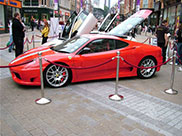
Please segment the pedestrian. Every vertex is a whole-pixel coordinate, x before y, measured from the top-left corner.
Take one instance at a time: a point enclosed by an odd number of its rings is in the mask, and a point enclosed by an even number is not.
[[[46,43],[48,38],[49,30],[49,26],[47,21],[45,21],[44,24],[43,30],[41,31],[42,35],[42,44]]]
[[[25,33],[24,34],[25,30],[25,29],[21,22],[21,17],[19,13],[17,11],[14,15],[12,26],[13,42],[14,40],[15,48],[15,57],[16,57],[22,54],[23,52],[23,46],[24,42],[23,44]]]
[[[158,27],[157,28],[156,34],[157,38],[157,46],[159,46],[162,50],[163,62],[167,61],[166,60],[166,51],[168,42],[168,38],[167,34],[169,33],[169,30],[167,26],[167,20],[163,20],[161,25]]]
[[[180,59],[176,61],[179,66],[179,61],[180,62],[182,62],[182,24],[179,24],[178,31],[177,29],[176,36],[177,48],[177,52],[179,57],[178,59]],[[178,71],[182,71],[182,67],[179,67],[178,70]]]
[[[14,47],[13,39],[12,30],[12,20],[9,20],[9,33],[10,35],[9,44],[11,44],[9,47],[8,51],[11,52]]]
[[[37,29],[38,30],[40,30],[41,22],[40,18],[39,20],[38,18]]]
[[[146,37],[147,33],[148,28],[146,24],[144,27],[144,30],[145,35]]]
[[[35,21],[35,20],[33,16],[31,16],[30,24],[31,26],[32,31],[34,31]]]
[[[59,31],[59,38],[61,38],[62,33],[64,29],[64,23],[65,22],[61,21],[60,20],[58,29]]]

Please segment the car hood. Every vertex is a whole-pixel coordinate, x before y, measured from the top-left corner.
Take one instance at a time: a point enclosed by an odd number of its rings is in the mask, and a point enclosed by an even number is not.
[[[43,44],[42,46],[56,46],[61,44],[66,40],[56,38]]]
[[[9,65],[16,64],[18,64],[28,61],[35,59],[39,57],[38,53],[39,53],[43,54],[40,56],[45,57],[47,57],[45,56],[56,54],[56,52],[54,52],[54,51],[50,49],[50,46],[46,47],[47,46],[40,46],[42,47],[35,48],[30,50],[19,56],[13,60],[11,61]]]
[[[112,29],[109,33],[109,34],[116,35],[123,35],[127,33],[128,32],[137,25],[142,23],[152,12],[151,10],[141,10],[137,12],[127,19],[119,24],[119,25]]]

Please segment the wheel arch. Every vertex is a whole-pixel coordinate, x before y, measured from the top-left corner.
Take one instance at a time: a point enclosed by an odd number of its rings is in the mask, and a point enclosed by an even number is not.
[[[158,63],[157,60],[154,56],[150,55],[147,56],[145,56],[139,61],[138,65],[139,67],[140,62],[145,59],[148,58],[153,58],[157,66]]]
[[[67,68],[69,72],[70,76],[70,80],[69,78],[70,81],[68,82],[71,82],[73,77],[72,73],[73,73],[71,69],[69,68]],[[63,62],[62,62],[57,61],[53,62],[61,65],[69,66],[69,65]],[[54,65],[50,63],[50,64],[47,65],[43,71],[43,75],[45,75],[45,73],[48,67],[52,65]],[[45,81],[44,80],[44,82],[45,82]]]

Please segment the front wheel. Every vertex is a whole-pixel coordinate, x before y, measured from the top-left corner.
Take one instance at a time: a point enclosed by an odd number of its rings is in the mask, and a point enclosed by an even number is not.
[[[70,70],[66,68],[54,65],[50,65],[45,69],[44,73],[44,77],[46,85],[50,86],[51,87],[57,88],[63,86],[65,86],[70,80]]]
[[[155,73],[156,72],[156,68],[150,68],[148,69],[137,69],[137,73],[138,77],[139,77],[143,79],[147,79],[152,77]],[[144,58],[140,61],[139,66],[140,67],[151,67],[156,66],[156,62],[154,58],[150,57],[145,57],[147,58]]]

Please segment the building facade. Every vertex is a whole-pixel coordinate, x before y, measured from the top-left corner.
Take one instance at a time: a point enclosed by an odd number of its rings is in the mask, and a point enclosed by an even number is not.
[[[54,7],[54,1],[52,0],[23,0],[22,3],[22,15],[24,19],[24,22],[26,25],[30,25],[30,20],[32,15],[36,20],[41,19],[41,20],[45,18],[46,19],[50,19],[50,17],[53,17]]]
[[[69,17],[71,13],[71,1],[74,1],[72,0],[59,0],[59,6],[60,20],[66,22]]]
[[[0,33],[5,33],[9,31],[9,26],[8,28],[9,20],[12,20],[14,13],[17,12],[21,13],[22,3],[20,0],[0,0]]]
[[[175,30],[181,20],[182,23],[182,0],[137,0],[136,5],[136,10],[138,5],[139,5],[139,9],[150,9],[154,12],[153,13],[147,21],[147,24],[154,25],[160,25],[162,21],[162,20],[166,19],[168,21],[169,27],[171,34],[174,34]]]

